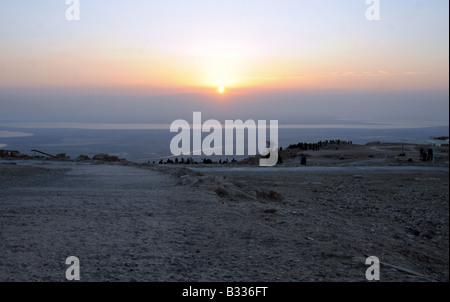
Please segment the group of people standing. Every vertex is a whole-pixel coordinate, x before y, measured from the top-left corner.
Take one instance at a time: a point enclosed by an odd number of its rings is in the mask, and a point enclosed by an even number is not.
[[[159,162],[159,164],[188,164],[186,165],[193,164],[198,164],[197,160],[196,162],[191,156],[191,158],[187,158],[186,160],[183,158],[182,157],[180,161],[177,157],[173,160],[169,158],[164,162],[162,158]],[[213,162],[211,159],[206,158],[202,158],[200,161],[200,163],[207,164],[212,164],[217,162]],[[227,157],[227,159],[225,160],[220,159],[218,162],[220,164],[227,164],[230,162]],[[237,161],[234,157],[231,161],[231,163],[233,163],[237,162]]]
[[[330,140],[320,141],[316,143],[310,143],[300,142],[297,144],[288,146],[288,149],[299,149],[303,151],[311,150],[314,151],[320,151],[320,148],[325,147],[329,145],[343,145],[352,144],[352,141],[345,141],[338,139],[336,140]]]
[[[420,150],[420,159],[423,161],[432,161],[433,159],[434,154],[433,153],[433,149],[429,148],[426,152],[422,147]]]
[[[192,164],[196,163],[195,164],[198,162],[195,162],[193,158],[187,158],[186,160],[183,158],[180,159],[182,160],[178,160],[178,158],[175,158],[175,160],[173,160],[169,158],[165,163],[162,158],[159,163],[160,164]]]

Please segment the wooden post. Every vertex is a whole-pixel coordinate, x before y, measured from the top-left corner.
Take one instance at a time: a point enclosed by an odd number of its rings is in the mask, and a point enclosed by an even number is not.
[[[435,153],[435,149],[433,146],[432,151],[432,163],[434,166],[435,162],[435,157],[436,159]]]

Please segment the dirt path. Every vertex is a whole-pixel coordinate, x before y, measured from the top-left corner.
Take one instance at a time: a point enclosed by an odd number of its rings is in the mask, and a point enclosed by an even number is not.
[[[175,180],[161,173],[129,167],[101,165],[87,166],[71,166],[69,170],[54,169],[50,170],[30,167],[0,167],[2,175],[10,175],[6,180],[2,179],[0,202],[1,206],[0,215],[1,238],[2,246],[0,252],[0,279],[4,281],[13,280],[42,280],[63,281],[66,267],[65,260],[70,255],[79,257],[81,263],[82,279],[86,281],[119,280],[139,280],[158,281],[179,279],[177,262],[179,257],[184,254],[184,245],[195,244],[191,228],[200,223],[195,217],[189,215],[189,205],[195,204],[195,200],[203,200],[202,208],[208,206],[208,199],[216,206],[215,197],[187,188],[175,186]]]

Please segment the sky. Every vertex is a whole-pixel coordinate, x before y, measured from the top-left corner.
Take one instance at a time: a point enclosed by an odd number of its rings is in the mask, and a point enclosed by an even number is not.
[[[449,2],[445,0],[380,0],[380,21],[367,21],[365,12],[369,7],[364,0],[250,0],[246,1],[184,0],[148,1],[80,0],[80,21],[67,21],[65,12],[69,7],[64,0],[16,0],[0,2],[0,121],[140,122],[153,123],[170,123],[172,119],[191,116],[193,111],[205,110],[210,118],[279,118],[281,124],[325,120],[426,121],[448,126],[449,57]],[[223,87],[224,93],[218,93],[218,87]]]

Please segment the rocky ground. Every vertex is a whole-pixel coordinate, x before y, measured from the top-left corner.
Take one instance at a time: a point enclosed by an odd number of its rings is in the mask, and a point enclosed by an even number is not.
[[[365,257],[376,256],[381,260],[381,281],[449,281],[449,188],[448,153],[442,152],[441,160],[434,165],[417,160],[415,147],[404,157],[397,157],[397,149],[390,147],[388,160],[384,160],[384,145],[348,146],[309,154],[307,167],[298,167],[297,158],[285,152],[283,165],[267,169],[258,169],[249,162],[226,167],[222,165],[189,166],[173,165],[96,164],[92,162],[32,163],[4,161],[0,163],[0,281],[65,281],[66,257],[77,256],[80,260],[81,280],[89,281],[365,281]]]

